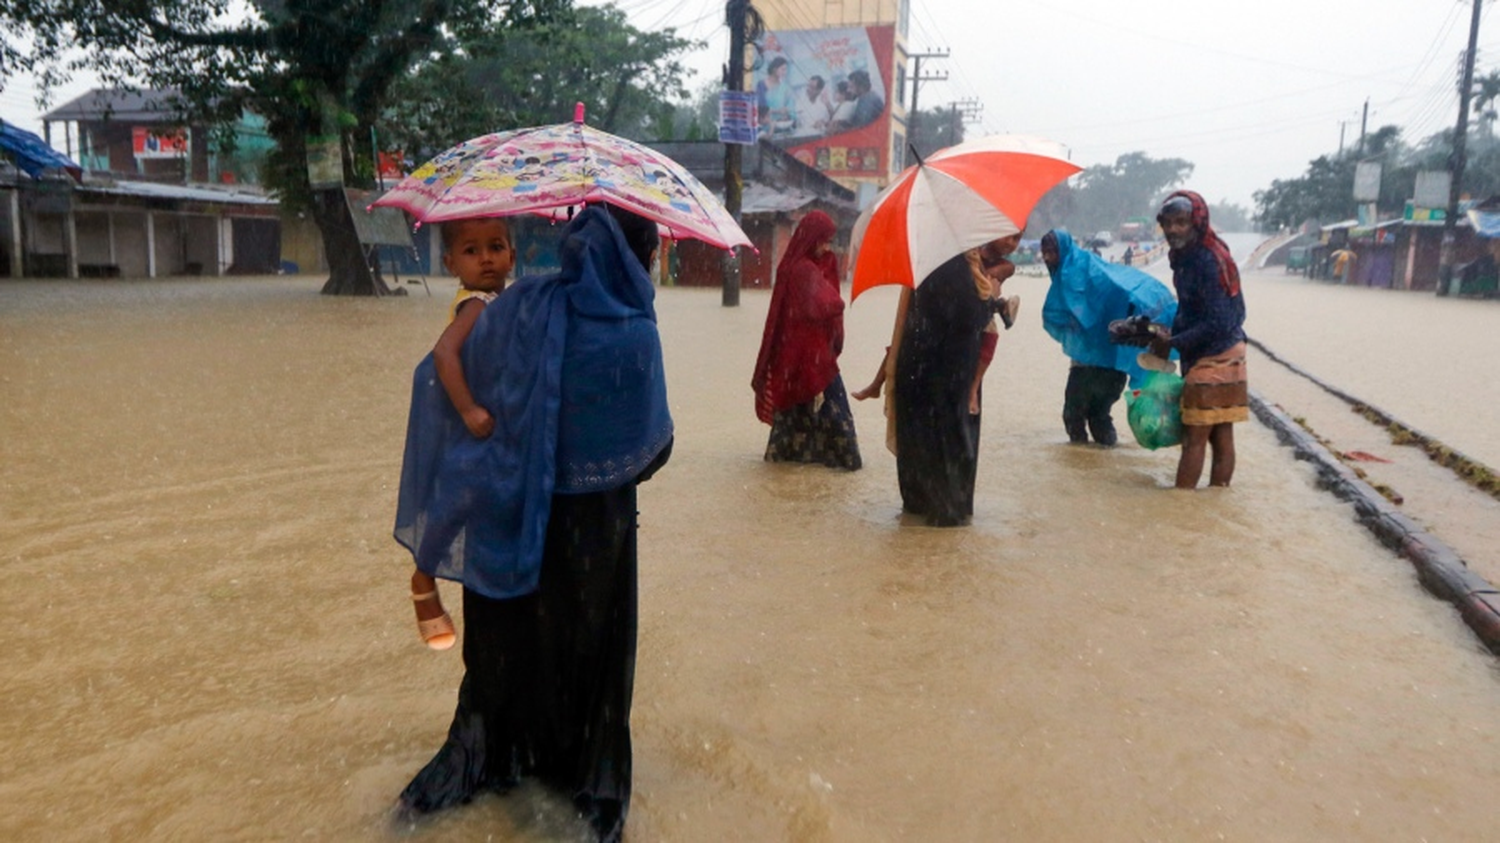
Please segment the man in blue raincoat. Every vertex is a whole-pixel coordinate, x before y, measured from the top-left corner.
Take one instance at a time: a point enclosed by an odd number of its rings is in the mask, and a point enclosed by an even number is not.
[[[1154,323],[1170,325],[1176,312],[1176,300],[1167,286],[1138,269],[1111,263],[1076,245],[1069,232],[1059,229],[1048,232],[1041,240],[1041,253],[1052,280],[1041,312],[1045,331],[1060,343],[1071,362],[1062,415],[1070,443],[1086,444],[1091,436],[1098,445],[1112,447],[1118,439],[1110,411],[1128,383],[1138,387],[1145,373],[1137,361],[1140,349],[1111,342],[1108,327],[1111,321],[1144,314]]]

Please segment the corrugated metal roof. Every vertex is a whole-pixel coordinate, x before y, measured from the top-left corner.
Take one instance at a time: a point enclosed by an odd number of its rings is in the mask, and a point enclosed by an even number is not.
[[[819,197],[814,193],[798,188],[775,188],[757,183],[747,183],[743,189],[741,210],[743,214],[776,213],[789,213],[817,201]]]
[[[225,190],[204,186],[166,184],[149,182],[120,181],[109,184],[86,182],[75,189],[81,193],[98,193],[156,199],[172,199],[224,204],[279,205],[278,200],[264,195],[240,190]]]
[[[1360,224],[1356,218],[1351,220],[1346,220],[1335,223],[1322,226],[1321,230],[1326,232],[1343,229],[1351,229],[1356,227]]]
[[[153,123],[176,122],[181,118],[169,103],[178,93],[174,90],[145,90],[136,92],[107,89],[94,89],[43,115],[43,121],[83,121],[107,119],[124,122],[148,122]]]

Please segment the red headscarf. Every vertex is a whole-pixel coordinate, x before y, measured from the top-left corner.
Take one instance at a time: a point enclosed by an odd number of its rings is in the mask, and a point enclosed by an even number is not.
[[[771,424],[775,413],[812,400],[824,391],[838,374],[837,358],[843,347],[843,303],[840,293],[836,254],[814,255],[817,246],[832,239],[838,229],[830,216],[820,211],[811,211],[798,225],[778,266],[763,338],[751,384],[756,396],[757,418]]]
[[[1209,221],[1209,209],[1201,195],[1193,191],[1180,190],[1173,193],[1164,200],[1163,205],[1178,197],[1187,199],[1191,206],[1191,223],[1198,233],[1201,243],[1213,253],[1218,260],[1220,268],[1220,283],[1230,297],[1240,294],[1240,279],[1237,267],[1228,247],[1211,227]]]

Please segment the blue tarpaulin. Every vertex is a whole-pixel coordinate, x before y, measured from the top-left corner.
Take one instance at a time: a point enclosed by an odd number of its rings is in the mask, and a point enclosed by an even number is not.
[[[50,147],[41,137],[7,122],[0,120],[0,148],[11,154],[18,167],[33,178],[39,178],[48,169],[58,169],[69,173],[75,180],[81,178],[81,167],[66,156]]]
[[[1489,238],[1500,238],[1500,211],[1489,209],[1485,210],[1471,209],[1467,213],[1468,218],[1475,231],[1480,237]]]

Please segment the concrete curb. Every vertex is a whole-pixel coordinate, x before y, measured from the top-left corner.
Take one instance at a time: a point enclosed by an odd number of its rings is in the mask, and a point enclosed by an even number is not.
[[[1251,408],[1262,423],[1276,432],[1281,443],[1292,448],[1297,458],[1313,463],[1322,486],[1354,506],[1357,520],[1368,529],[1384,544],[1413,564],[1424,587],[1432,594],[1454,605],[1483,644],[1495,654],[1500,655],[1500,590],[1469,569],[1462,558],[1395,507],[1305,429],[1294,421],[1281,409],[1252,391],[1250,398]]]

